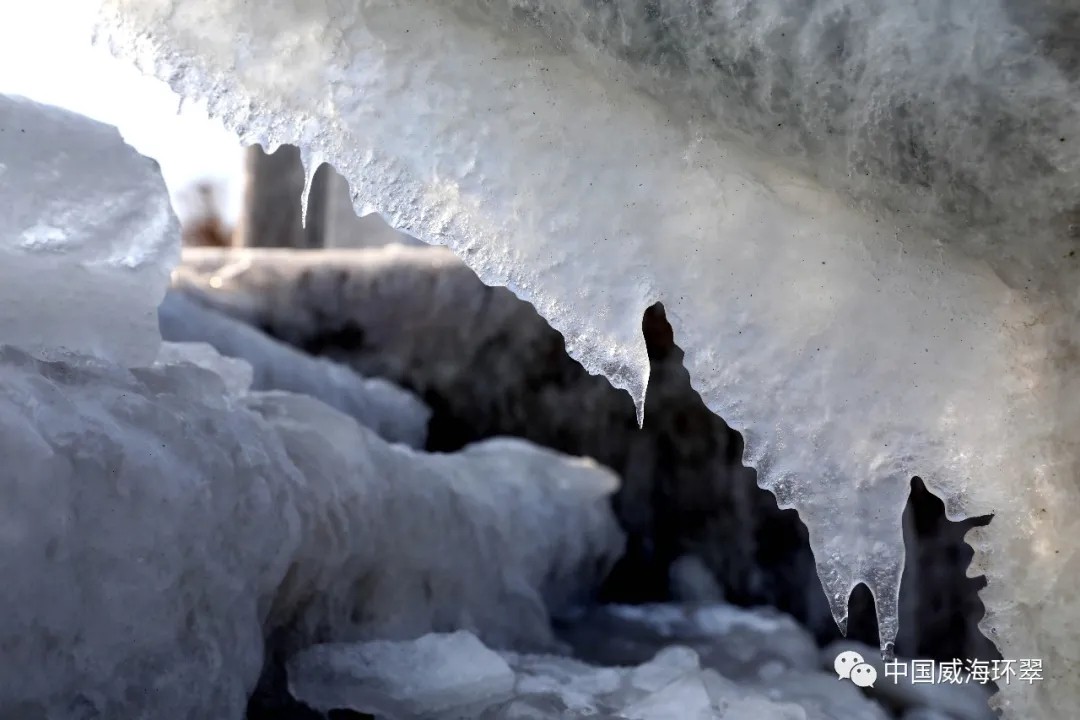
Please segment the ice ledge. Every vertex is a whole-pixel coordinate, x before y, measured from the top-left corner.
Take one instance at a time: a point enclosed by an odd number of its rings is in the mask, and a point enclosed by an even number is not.
[[[1007,686],[1001,699],[1013,717],[1062,717],[1080,694],[1069,669],[1080,657],[1080,633],[1070,629],[1079,576],[1068,548],[1077,526],[1077,462],[1076,275],[1069,204],[1077,188],[1077,146],[1052,135],[1075,125],[1079,103],[1069,64],[1044,58],[1010,3],[928,3],[873,14],[850,3],[761,3],[757,12],[721,17],[736,3],[710,3],[711,12],[689,13],[676,50],[699,53],[680,71],[641,58],[611,39],[640,38],[632,28],[605,36],[592,13],[573,3],[284,2],[266,6],[231,0],[104,0],[104,21],[115,50],[209,106],[247,141],[300,143],[310,168],[330,160],[352,182],[359,209],[378,208],[397,226],[431,242],[448,244],[489,284],[506,285],[533,304],[565,336],[570,354],[641,401],[648,365],[640,332],[641,311],[661,299],[686,352],[687,367],[706,403],[746,437],[746,459],[783,504],[796,507],[809,527],[820,573],[839,621],[850,589],[862,580],[875,591],[886,641],[896,632],[895,602],[902,561],[900,519],[910,477],[917,474],[945,499],[950,515],[994,513],[990,544],[979,534],[976,562],[990,577],[986,627],[1007,658],[1040,657],[1048,670],[1043,686]],[[790,117],[803,146],[767,124],[779,109],[817,97],[807,87],[827,71],[839,102],[863,120],[833,113]],[[700,71],[714,60],[734,60],[735,99],[717,99],[701,121]],[[509,23],[510,9],[553,7],[552,20]],[[662,32],[646,37],[644,49],[672,47]],[[847,87],[877,89],[879,95],[843,95]],[[790,45],[773,37],[786,26],[793,32]],[[843,137],[827,139],[831,122]],[[1003,120],[987,131],[985,117]]]

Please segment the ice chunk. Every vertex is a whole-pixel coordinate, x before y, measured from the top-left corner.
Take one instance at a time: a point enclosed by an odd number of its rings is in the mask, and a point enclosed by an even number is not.
[[[216,374],[224,381],[226,390],[229,394],[239,396],[251,390],[253,372],[251,365],[245,361],[223,356],[211,344],[198,342],[185,342],[181,343],[165,342],[161,346],[156,366],[174,365],[186,362],[208,370]]]
[[[604,698],[619,691],[625,684],[625,671],[621,669],[593,667],[573,659],[556,656],[534,656],[503,653],[518,674],[515,692],[520,697],[533,699],[532,705],[555,705],[559,709],[584,716],[595,715],[604,706]]]
[[[155,310],[167,287],[169,270],[178,260],[180,229],[156,164],[127,146],[116,129],[60,109],[9,96],[0,96],[0,208],[0,320],[0,343],[40,350],[60,348],[87,353],[129,366],[146,365],[155,361],[160,343]]]
[[[200,96],[248,141],[299,142],[310,162],[328,160],[350,180],[358,201],[377,209],[396,227],[430,242],[448,244],[488,283],[505,285],[532,303],[565,336],[568,352],[641,402],[649,369],[639,323],[644,308],[661,299],[686,351],[686,365],[706,404],[745,435],[745,458],[783,507],[796,507],[806,524],[834,616],[844,624],[849,593],[862,580],[874,592],[884,644],[896,635],[898,585],[903,565],[901,518],[911,476],[918,475],[945,501],[949,516],[995,514],[991,531],[977,533],[975,566],[989,575],[986,627],[1008,658],[1042,658],[1047,669],[1043,685],[1010,684],[1001,699],[1013,717],[1064,717],[1080,699],[1080,683],[1070,669],[1080,658],[1073,598],[1080,589],[1071,542],[1078,525],[1080,460],[1074,435],[1080,420],[1075,249],[1080,178],[1080,90],[1068,3],[1017,0],[938,0],[884,7],[848,0],[687,3],[496,1],[259,4],[232,0],[103,0],[114,46],[190,96]]]
[[[474,635],[465,631],[447,635],[430,634],[411,642],[374,642],[363,644],[316,645],[294,656],[287,664],[290,690],[295,697],[316,709],[327,711],[337,708],[353,709],[393,720],[406,720],[419,717],[436,717],[452,712],[459,715],[479,706],[487,706],[508,698],[514,687],[514,673],[504,659],[484,646]]]
[[[284,630],[286,648],[318,638],[408,638],[438,629],[468,628],[495,646],[554,648],[548,612],[587,594],[620,552],[622,539],[607,502],[616,478],[591,462],[567,458],[520,442],[493,441],[456,455],[427,455],[384,441],[346,416],[311,398],[275,392],[231,397],[213,374],[188,362],[131,370],[82,355],[44,362],[14,348],[0,347],[0,454],[20,460],[0,471],[0,602],[0,646],[5,648],[0,684],[0,717],[106,717],[120,720],[171,717],[239,718],[262,667],[264,637]]]
[[[711,699],[700,677],[692,674],[686,674],[646,698],[622,710],[621,715],[629,720],[710,720],[716,716],[713,712]]]
[[[579,654],[593,662],[616,662],[621,655],[625,662],[642,662],[659,648],[675,644],[628,674],[631,684],[644,691],[657,692],[686,673],[702,667],[715,674],[704,681],[716,701],[735,717],[754,716],[763,702],[782,717],[830,719],[839,717],[884,720],[884,712],[851,684],[837,685],[835,676],[819,672],[819,651],[811,636],[791,618],[767,609],[748,609],[722,605],[700,606],[650,605],[627,607],[613,606],[590,611],[563,632]]]
[[[504,654],[517,676],[513,702],[479,716],[487,720],[539,717],[580,718],[599,717],[640,718],[706,718],[718,720],[756,718],[767,720],[834,720],[841,717],[862,720],[887,720],[882,708],[866,698],[853,684],[838,685],[835,676],[813,671],[783,671],[769,682],[735,682],[712,669],[701,669],[694,651],[673,645],[638,667],[596,668],[568,658]]]
[[[232,358],[242,358],[254,370],[249,382],[254,390],[283,390],[312,396],[347,414],[388,440],[422,448],[426,438],[430,410],[414,395],[383,380],[361,378],[347,367],[325,359],[311,357],[271,338],[251,327],[203,306],[196,300],[178,292],[169,292],[159,309],[161,333],[166,340],[187,343],[198,342],[210,344],[220,353]]]

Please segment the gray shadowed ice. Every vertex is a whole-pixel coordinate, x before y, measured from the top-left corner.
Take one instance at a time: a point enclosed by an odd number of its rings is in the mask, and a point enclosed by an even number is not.
[[[388,440],[416,447],[424,447],[430,410],[414,395],[384,380],[363,378],[344,366],[325,359],[311,357],[269,337],[255,329],[200,304],[197,299],[172,290],[167,294],[158,311],[162,338],[173,342],[209,344],[224,356],[241,359],[250,365],[252,376],[250,380],[252,390],[282,390],[312,396],[350,416]]]
[[[170,717],[239,717],[262,667],[264,636],[283,628],[287,643],[301,645],[313,638],[407,638],[437,629],[467,628],[496,646],[557,648],[547,614],[582,600],[621,550],[621,536],[607,505],[615,478],[590,462],[569,459],[518,441],[492,441],[457,455],[426,455],[388,442],[314,399],[281,393],[255,393],[236,399],[217,375],[188,363],[129,370],[81,355],[44,362],[12,348],[0,349],[0,451],[18,460],[0,473],[0,571],[9,581],[0,588],[0,644],[7,648],[5,670],[0,676],[0,717],[72,717],[76,706],[118,720]]]

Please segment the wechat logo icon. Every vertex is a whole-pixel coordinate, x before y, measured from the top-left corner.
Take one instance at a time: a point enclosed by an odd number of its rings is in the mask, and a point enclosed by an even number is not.
[[[846,651],[839,654],[834,662],[834,669],[837,673],[839,679],[847,679],[862,688],[872,688],[877,679],[877,672],[875,668],[866,662],[862,655],[854,651]]]

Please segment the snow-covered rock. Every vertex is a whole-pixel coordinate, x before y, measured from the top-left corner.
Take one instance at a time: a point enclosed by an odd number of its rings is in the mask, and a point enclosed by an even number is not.
[[[155,310],[167,288],[169,271],[177,261],[179,226],[157,165],[126,146],[117,130],[70,112],[15,97],[0,95],[0,297],[0,342],[38,350],[59,348],[91,354],[129,366],[150,364],[156,359],[159,343]]]

